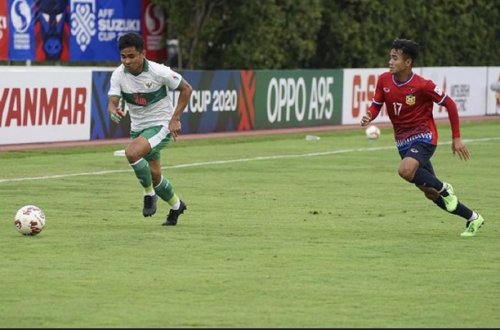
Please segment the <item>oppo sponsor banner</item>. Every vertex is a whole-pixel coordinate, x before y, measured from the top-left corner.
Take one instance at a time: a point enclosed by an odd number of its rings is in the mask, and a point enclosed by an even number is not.
[[[460,117],[485,115],[486,111],[486,101],[487,81],[487,67],[423,67],[422,74],[425,78],[433,80],[435,84],[439,87],[456,102]],[[442,106],[434,105],[434,118],[448,118],[447,110]]]
[[[500,115],[500,67],[489,67],[487,74],[488,79],[487,80],[487,105],[486,114],[491,115]]]
[[[254,101],[255,115],[255,129],[262,129],[285,128],[328,125],[341,124],[342,98],[342,70],[284,70],[280,71],[260,70],[255,72],[256,76],[256,88]]]
[[[8,23],[7,19],[8,15],[7,13],[8,11],[7,2],[5,1],[0,1],[0,60],[7,60],[8,58],[8,46],[9,42],[8,29]]]
[[[7,68],[2,68],[2,78],[0,82],[0,144],[9,144],[66,141],[88,140],[90,129],[90,115],[91,73],[89,69],[65,68],[57,69],[53,67],[46,68],[21,68],[17,69]]]
[[[71,25],[70,48],[70,59],[77,61],[81,60],[96,61],[120,61],[119,52],[117,48],[117,40],[123,34],[129,32],[141,33],[141,0],[70,0],[70,13]]]

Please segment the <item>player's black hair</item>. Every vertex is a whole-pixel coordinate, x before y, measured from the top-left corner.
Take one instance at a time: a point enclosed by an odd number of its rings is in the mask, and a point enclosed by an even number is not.
[[[415,61],[418,56],[419,52],[419,44],[412,40],[406,39],[395,39],[392,44],[392,48],[398,50],[402,50],[402,53],[405,58],[411,58],[413,62]]]
[[[124,49],[125,48],[134,47],[138,50],[136,51],[142,52],[144,48],[144,41],[141,35],[132,31],[121,36],[118,41],[118,47],[120,51]]]

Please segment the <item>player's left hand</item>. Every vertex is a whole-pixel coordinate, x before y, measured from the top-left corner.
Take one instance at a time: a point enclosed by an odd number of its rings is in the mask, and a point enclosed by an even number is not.
[[[362,127],[364,127],[368,125],[371,121],[372,117],[371,112],[367,111],[365,115],[362,118],[360,123]]]
[[[179,119],[172,118],[169,123],[169,129],[172,134],[174,140],[175,142],[177,137],[180,133],[181,129],[181,123]]]
[[[457,153],[461,160],[466,160],[470,159],[470,154],[467,148],[462,141],[461,138],[453,138],[451,147],[454,155]]]

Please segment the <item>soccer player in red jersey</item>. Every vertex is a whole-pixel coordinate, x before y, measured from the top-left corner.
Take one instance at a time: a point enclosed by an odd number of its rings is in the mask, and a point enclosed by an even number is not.
[[[484,221],[483,217],[460,202],[454,193],[453,187],[448,183],[440,181],[436,176],[430,160],[437,146],[438,134],[432,112],[434,103],[444,106],[447,110],[452,133],[452,142],[451,147],[454,155],[457,154],[461,160],[468,160],[470,156],[469,152],[460,137],[459,117],[456,103],[433,82],[413,73],[412,68],[419,51],[419,46],[415,41],[404,39],[395,39],[390,50],[389,71],[379,76],[373,100],[366,114],[361,118],[361,126],[366,126],[378,116],[384,102],[394,130],[395,141],[401,158],[398,173],[405,180],[414,184],[423,191],[426,197],[431,200],[442,209],[466,219],[466,230],[460,235],[466,237],[474,236]]]

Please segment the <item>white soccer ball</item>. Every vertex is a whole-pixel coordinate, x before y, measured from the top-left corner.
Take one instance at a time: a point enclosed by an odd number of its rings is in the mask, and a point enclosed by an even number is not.
[[[43,211],[38,207],[34,205],[26,205],[18,210],[15,216],[14,224],[18,232],[24,235],[36,235],[41,232],[45,225],[45,215]]]
[[[376,126],[375,125],[371,125],[367,127],[365,131],[366,137],[370,140],[375,140],[379,138],[381,134],[381,133],[380,129]]]

